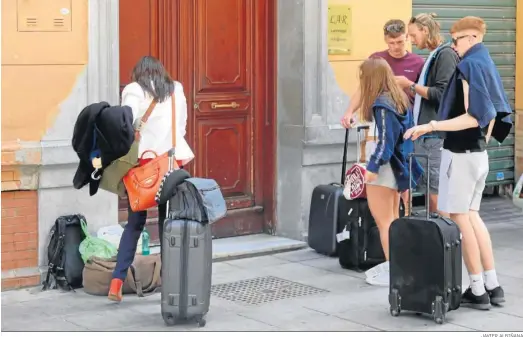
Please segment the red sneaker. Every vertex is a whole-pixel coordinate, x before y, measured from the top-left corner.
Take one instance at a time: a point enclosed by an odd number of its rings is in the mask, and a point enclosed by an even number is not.
[[[122,293],[123,285],[123,281],[119,279],[115,278],[111,280],[111,282],[108,297],[108,299],[112,301],[121,302],[123,296]]]

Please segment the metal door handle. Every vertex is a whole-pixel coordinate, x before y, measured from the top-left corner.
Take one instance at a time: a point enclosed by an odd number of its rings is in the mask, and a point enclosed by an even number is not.
[[[220,104],[216,102],[211,103],[211,109],[227,108],[231,108],[235,109],[239,107],[240,105],[236,102],[232,102],[228,104]]]

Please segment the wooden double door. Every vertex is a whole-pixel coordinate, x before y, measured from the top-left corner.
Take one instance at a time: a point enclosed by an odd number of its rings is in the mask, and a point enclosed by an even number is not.
[[[174,79],[182,83],[187,100],[188,112],[187,139],[196,156],[195,160],[186,167],[193,176],[213,178],[218,182],[227,201],[228,216],[213,225],[213,235],[217,238],[273,231],[275,159],[275,65],[275,0],[120,0],[120,81],[121,89],[130,82],[130,74],[136,62],[144,55],[152,55],[161,60]],[[148,211],[148,228],[154,239],[158,237],[157,226],[157,209]],[[127,200],[120,199],[119,221],[127,221]]]

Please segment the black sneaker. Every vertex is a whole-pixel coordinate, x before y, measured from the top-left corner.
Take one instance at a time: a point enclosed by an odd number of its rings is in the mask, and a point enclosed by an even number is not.
[[[505,302],[504,291],[500,286],[497,287],[491,290],[486,290],[490,298],[490,302],[494,305],[500,305],[500,304]]]
[[[468,288],[465,292],[464,294],[463,292],[461,303],[463,304],[467,304],[469,307],[480,310],[489,310],[491,306],[489,295],[486,291],[483,295],[477,296],[473,294],[471,288]]]

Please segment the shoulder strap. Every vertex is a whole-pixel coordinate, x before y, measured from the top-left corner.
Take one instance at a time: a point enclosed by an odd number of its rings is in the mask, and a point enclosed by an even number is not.
[[[147,288],[143,289],[143,293],[148,293],[152,291],[157,289],[159,284],[161,281],[161,261],[159,258],[154,264],[153,274],[152,277],[151,282]]]
[[[131,264],[128,270],[126,281],[131,289],[136,293],[138,297],[144,297],[142,285],[141,280],[138,279],[136,275],[136,271],[134,265]]]
[[[144,115],[142,117],[138,126],[135,131],[135,139],[138,140],[140,139],[140,132],[142,128],[145,124],[150,116],[155,107],[157,103],[157,99],[153,99],[150,104]]]
[[[176,113],[176,107],[175,92],[174,90],[171,96],[172,114],[172,146],[173,148],[176,147],[176,136],[177,132]]]
[[[157,100],[153,99],[144,115],[143,115],[137,128],[135,131],[135,139],[138,140],[140,139],[140,132],[143,127],[147,121],[155,107],[157,103]],[[174,90],[171,96],[172,114],[172,139],[173,147],[177,146],[176,145],[176,106],[175,95]]]
[[[56,236],[57,243],[54,250],[53,255],[48,262],[48,269],[45,281],[43,283],[43,289],[41,290],[46,290],[50,288],[50,277],[53,275],[56,281],[62,281],[66,278],[58,275],[58,271],[63,270],[64,259],[61,258],[61,254],[64,246],[65,232],[65,222],[63,217],[59,217],[55,222],[55,224],[51,234],[51,240]]]

